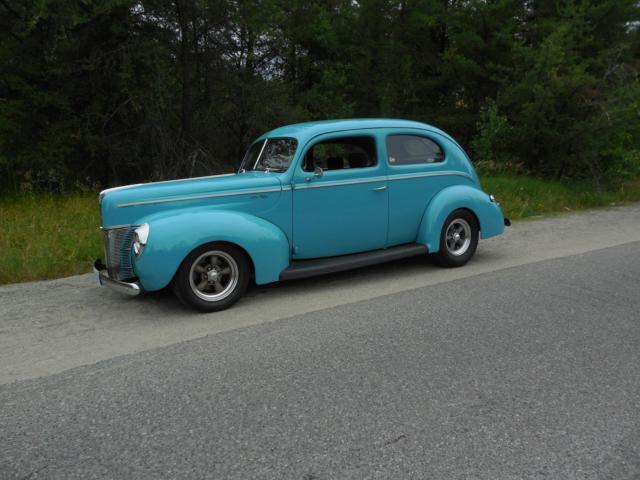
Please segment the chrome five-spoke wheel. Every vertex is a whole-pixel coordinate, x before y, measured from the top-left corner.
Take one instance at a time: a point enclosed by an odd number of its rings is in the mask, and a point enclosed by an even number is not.
[[[460,256],[467,252],[471,243],[471,227],[467,221],[461,218],[457,218],[450,222],[446,230],[446,247],[451,254],[455,256]]]
[[[441,232],[440,241],[440,248],[434,255],[435,261],[442,266],[451,267],[458,267],[463,265],[474,255],[479,239],[479,226],[475,215],[470,211],[466,209],[459,209],[451,213],[444,222]]]
[[[241,297],[247,286],[250,273],[250,261],[246,253],[237,246],[222,242],[214,242],[202,246],[194,250],[184,259],[173,280],[173,289],[177,297],[184,303],[206,312],[222,310],[229,307]]]
[[[213,250],[204,253],[197,258],[193,263],[190,270],[190,285],[194,293],[199,297],[206,301],[218,301],[227,297],[234,289],[237,284],[239,275],[238,266],[234,258],[225,252],[218,250]]]

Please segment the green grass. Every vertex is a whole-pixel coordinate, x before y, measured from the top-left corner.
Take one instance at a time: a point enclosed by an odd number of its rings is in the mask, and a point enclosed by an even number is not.
[[[0,284],[59,277],[88,272],[94,259],[103,256],[102,239],[98,228],[100,224],[97,194],[84,195],[80,194],[62,197],[39,194],[20,196],[0,197]]]
[[[102,256],[102,238],[98,228],[100,220],[96,194],[80,194],[62,197],[41,194],[0,197],[0,284],[60,277],[87,272],[95,258]],[[604,207],[630,201],[640,201],[640,180],[629,183],[619,190],[598,192],[588,183],[568,184],[522,176],[486,174],[481,176],[483,189],[495,195],[502,204],[505,214],[513,220],[590,208]]]
[[[481,182],[483,190],[496,196],[503,209],[505,216],[513,220],[517,220],[535,216],[563,213],[579,210],[611,206],[621,203],[635,201],[640,201],[640,179],[625,184],[616,190],[608,190],[598,191],[590,182],[579,182],[568,184],[563,182],[546,180],[519,175],[481,175]]]

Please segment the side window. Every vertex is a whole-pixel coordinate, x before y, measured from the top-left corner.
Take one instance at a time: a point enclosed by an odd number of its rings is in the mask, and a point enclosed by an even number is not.
[[[313,172],[316,167],[319,167],[326,171],[371,167],[377,164],[375,141],[373,137],[361,136],[363,137],[343,137],[332,139],[324,140],[313,145],[306,153],[303,164],[303,170],[307,172]]]
[[[388,160],[391,165],[404,165],[427,164],[444,161],[444,154],[439,145],[435,142],[422,136],[410,135],[389,135],[386,140]]]

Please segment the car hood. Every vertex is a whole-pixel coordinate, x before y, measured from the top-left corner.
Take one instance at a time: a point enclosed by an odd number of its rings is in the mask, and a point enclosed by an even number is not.
[[[130,185],[105,190],[100,193],[100,205],[103,227],[108,228],[121,225],[137,224],[139,219],[149,214],[157,212],[163,209],[171,209],[215,204],[217,200],[238,194],[243,198],[249,201],[249,196],[243,197],[242,193],[268,191],[277,191],[281,190],[281,184],[276,175],[262,172],[249,172],[240,174],[229,174],[189,179]]]

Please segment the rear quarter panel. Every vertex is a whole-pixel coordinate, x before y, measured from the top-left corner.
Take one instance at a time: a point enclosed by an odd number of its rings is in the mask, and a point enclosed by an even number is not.
[[[440,234],[446,218],[454,211],[458,209],[466,209],[474,213],[478,220],[482,239],[488,238],[504,233],[504,217],[499,205],[489,200],[489,195],[475,186],[461,185],[454,185],[441,190],[430,202],[424,213],[419,230],[417,242],[427,245],[429,252],[437,252],[440,247]]]

